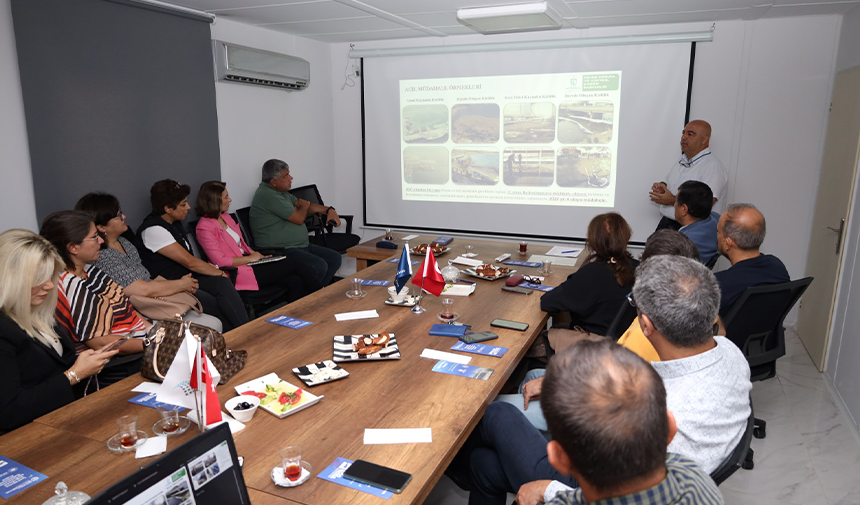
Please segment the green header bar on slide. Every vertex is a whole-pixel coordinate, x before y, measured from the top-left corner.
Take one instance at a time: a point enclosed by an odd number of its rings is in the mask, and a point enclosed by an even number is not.
[[[592,74],[592,75],[583,75],[582,91],[602,91],[617,90],[619,87],[619,74]]]

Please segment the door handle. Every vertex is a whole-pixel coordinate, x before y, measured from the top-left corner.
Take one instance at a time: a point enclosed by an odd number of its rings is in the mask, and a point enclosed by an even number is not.
[[[838,255],[840,251],[844,228],[845,220],[844,218],[840,220],[840,224],[839,229],[827,226],[825,228],[838,234],[835,252]]]

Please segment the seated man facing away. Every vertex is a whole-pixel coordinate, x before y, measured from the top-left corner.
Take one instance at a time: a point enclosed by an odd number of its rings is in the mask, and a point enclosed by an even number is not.
[[[543,432],[547,432],[548,428],[541,409],[540,399],[545,369],[537,368],[529,371],[526,375],[517,394],[499,394],[494,401],[501,401],[510,403],[520,409],[532,424]],[[676,255],[699,260],[698,250],[689,238],[677,231],[668,229],[663,229],[653,233],[647,240],[640,259],[643,262],[652,256],[663,255]],[[638,321],[634,319],[625,333],[618,339],[617,343],[632,351],[647,361],[659,361],[660,359],[650,341],[644,336]],[[630,302],[625,300],[625,304]]]
[[[760,249],[766,234],[766,223],[763,214],[751,204],[731,204],[719,220],[717,231],[719,252],[730,260],[731,268],[715,273],[721,289],[720,316],[726,316],[734,303],[745,289],[752,286],[790,282],[790,277],[783,263],[775,256],[760,253]]]
[[[701,263],[689,258],[662,255],[649,258],[637,268],[633,295],[643,332],[662,360],[651,364],[663,380],[667,395],[667,406],[674,414],[678,431],[667,449],[693,460],[706,472],[712,472],[729,456],[741,439],[750,414],[749,393],[751,389],[749,366],[740,349],[723,337],[713,337],[713,327],[719,305],[720,291],[713,274]],[[543,435],[512,404],[495,402],[489,406],[464,447],[470,459],[470,504],[504,503],[506,493],[516,491],[533,496],[544,494],[546,502],[575,482],[549,466]],[[538,481],[540,479],[555,479],[562,482]],[[462,464],[464,453],[455,463]]]
[[[675,220],[682,225],[679,231],[691,239],[698,249],[701,261],[705,264],[718,254],[717,245],[717,224],[721,215],[712,211],[713,201],[713,194],[709,186],[702,182],[690,180],[681,184],[674,204]]]
[[[546,447],[549,463],[561,473],[575,478],[580,488],[559,492],[550,503],[556,505],[636,503],[665,504],[723,504],[723,498],[714,481],[691,460],[678,454],[667,453],[667,445],[676,433],[674,416],[667,410],[666,391],[660,377],[651,366],[631,352],[605,339],[592,341],[582,341],[553,358],[548,367],[544,386],[543,407],[553,440]],[[544,496],[529,497],[523,493],[516,498],[520,504],[532,503]]]
[[[310,243],[305,220],[309,214],[318,213],[326,215],[326,220],[340,227],[340,219],[334,208],[311,203],[306,200],[299,199],[289,193],[293,179],[286,163],[276,159],[270,159],[262,166],[262,181],[255,192],[250,211],[250,222],[256,247],[267,252],[276,252],[285,256],[287,261],[298,262],[313,272],[316,279],[322,286],[328,285],[341,265],[342,259],[339,253],[331,249]]]

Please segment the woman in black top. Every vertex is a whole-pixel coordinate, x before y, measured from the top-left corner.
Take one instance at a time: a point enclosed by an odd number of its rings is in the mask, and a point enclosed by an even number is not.
[[[594,217],[587,228],[587,244],[591,252],[582,266],[558,287],[542,296],[541,309],[550,313],[569,312],[571,320],[569,329],[554,328],[549,331],[550,346],[557,352],[590,335],[604,336],[626,296],[631,291],[634,281],[634,270],[637,264],[627,250],[627,244],[632,234],[631,228],[621,215],[614,213],[606,213]]]
[[[192,255],[181,222],[187,215],[190,208],[187,200],[190,193],[190,186],[168,179],[155,182],[150,191],[151,197],[152,213],[146,217],[137,231],[137,249],[143,264],[153,277],[161,276],[169,280],[180,279],[191,272],[199,284],[199,289],[195,294],[202,304],[205,313],[218,317],[226,331],[245,324],[249,319],[240,296],[231,282],[227,273],[208,263]]]
[[[63,262],[50,242],[38,235],[27,230],[13,229],[0,234],[0,306],[0,407],[0,434],[17,428],[74,400],[81,391],[72,387],[101,370],[107,361],[119,351],[97,352],[93,350],[86,350],[76,357],[74,344],[68,335],[57,331],[54,315],[57,298],[57,278],[64,268]]]

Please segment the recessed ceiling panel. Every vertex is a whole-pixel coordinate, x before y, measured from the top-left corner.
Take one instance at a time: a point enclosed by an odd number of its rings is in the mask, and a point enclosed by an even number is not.
[[[721,0],[717,2],[713,0],[663,0],[653,1],[631,0],[568,2],[569,6],[575,11],[578,16],[586,18],[608,16],[627,16],[661,14],[669,14],[732,9],[739,9],[746,8],[752,5],[752,0]]]
[[[327,1],[325,2],[306,3],[223,11],[215,12],[216,16],[223,16],[251,24],[266,24],[271,23],[316,21],[332,19],[360,18],[370,16],[369,14],[336,2]]]
[[[747,10],[742,9],[737,10],[715,11],[699,13],[682,13],[633,16],[598,17],[590,18],[583,18],[582,21],[586,23],[591,27],[602,27],[636,25],[675,23],[704,22],[710,22],[736,19],[740,19]]]

